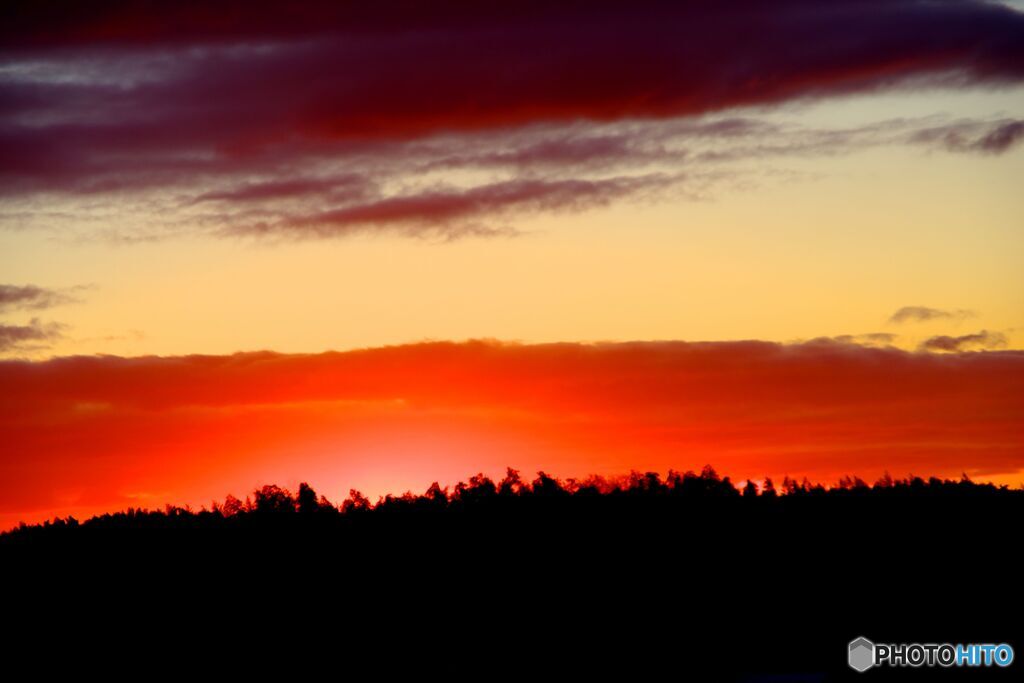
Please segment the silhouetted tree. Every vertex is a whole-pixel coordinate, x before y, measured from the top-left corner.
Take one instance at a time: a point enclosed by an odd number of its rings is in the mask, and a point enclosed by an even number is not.
[[[291,513],[295,511],[295,504],[289,492],[275,485],[266,485],[254,493],[256,513],[278,515],[287,513]]]
[[[316,512],[319,507],[315,491],[306,483],[300,483],[298,493],[296,499],[298,512],[302,514],[312,514]]]
[[[659,494],[665,492],[667,489],[660,479],[660,475],[656,472],[647,472],[642,474],[636,471],[630,472],[628,487],[629,491],[648,495],[653,494]]]
[[[481,473],[471,477],[468,485],[460,481],[456,486],[454,493],[454,499],[467,504],[473,504],[482,502],[495,497],[498,493],[498,489],[492,480]]]
[[[342,513],[348,513],[366,511],[370,510],[372,506],[368,498],[356,489],[350,489],[349,497],[342,503]]]
[[[447,486],[443,490],[435,480],[424,495],[424,499],[435,507],[443,507],[447,506],[448,501]]]
[[[787,495],[797,495],[803,492],[802,488],[798,482],[787,475],[784,478],[782,484],[782,490]]]
[[[507,468],[506,476],[499,482],[498,490],[500,495],[505,496],[518,495],[522,490],[523,486],[519,471],[512,468]]]
[[[221,508],[222,514],[226,517],[230,517],[238,514],[242,512],[246,509],[245,505],[239,499],[234,496],[229,494],[226,498]]]
[[[563,488],[558,480],[548,475],[542,471],[538,471],[536,479],[532,482],[531,494],[535,496],[553,498],[568,495],[568,492]]]

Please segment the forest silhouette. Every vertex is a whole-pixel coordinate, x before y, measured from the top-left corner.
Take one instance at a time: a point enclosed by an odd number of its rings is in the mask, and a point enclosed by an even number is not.
[[[708,466],[700,472],[635,473],[619,478],[592,477],[563,481],[542,472],[529,480],[510,468],[500,481],[480,474],[449,488],[433,484],[424,494],[387,495],[374,503],[356,490],[337,505],[302,483],[294,493],[274,485],[197,510],[169,505],[161,510],[130,509],[80,521],[70,518],[19,527],[0,536],[0,556],[6,567],[72,566],[88,575],[88,592],[108,610],[156,588],[168,610],[183,602],[197,609],[255,609],[264,624],[269,610],[288,623],[335,609],[348,634],[345,648],[381,632],[405,651],[421,648],[432,657],[501,662],[513,672],[531,663],[509,660],[508,651],[542,653],[550,673],[616,672],[635,677],[657,674],[670,656],[675,671],[695,674],[693,680],[836,680],[858,675],[846,666],[846,643],[861,635],[882,642],[1011,642],[1019,580],[1019,532],[1024,490],[960,480],[885,477],[872,484],[850,476],[829,487],[803,480],[735,484]],[[870,678],[966,678],[962,670],[869,671]],[[50,584],[65,595],[79,593],[67,581]],[[285,629],[275,639],[297,638],[297,631]]]
[[[120,532],[191,532],[198,535],[193,540],[181,533],[156,540],[175,543],[199,542],[203,531],[243,535],[262,532],[341,534],[388,530],[442,531],[491,525],[574,525],[579,532],[639,524],[664,531],[701,519],[701,526],[716,527],[746,517],[745,522],[758,526],[766,520],[801,522],[762,516],[801,514],[818,521],[840,522],[843,517],[855,517],[867,522],[911,504],[930,514],[973,512],[966,505],[1019,508],[1024,502],[1024,490],[973,482],[965,473],[959,480],[913,477],[894,479],[887,473],[872,485],[857,477],[845,476],[832,486],[784,477],[778,486],[768,477],[759,485],[749,480],[738,486],[708,465],[699,473],[670,471],[664,480],[658,472],[633,472],[626,476],[560,480],[540,470],[531,481],[510,467],[499,482],[481,474],[448,488],[434,482],[424,494],[385,495],[375,503],[353,488],[345,500],[336,505],[303,482],[294,493],[275,485],[261,486],[243,500],[232,495],[199,510],[168,504],[162,509],[129,508],[125,511],[99,515],[82,522],[71,516],[33,525],[22,524],[0,535],[0,544],[113,541]]]

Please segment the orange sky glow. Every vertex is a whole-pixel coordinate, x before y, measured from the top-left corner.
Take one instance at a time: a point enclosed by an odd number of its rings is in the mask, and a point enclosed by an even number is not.
[[[847,473],[872,481],[885,471],[1015,482],[1024,479],[1024,354],[1015,351],[978,354],[919,354],[827,341],[788,345],[759,342],[518,345],[483,342],[422,344],[316,355],[249,354],[178,357],[71,357],[42,362],[0,362],[0,377],[7,388],[0,420],[9,448],[32,457],[0,461],[0,520],[8,526],[21,520],[129,507],[158,507],[167,501],[199,507],[232,492],[241,496],[267,481],[293,487],[304,480],[339,503],[352,487],[372,496],[424,490],[435,480],[449,486],[480,471],[498,478],[508,465],[531,475],[541,469],[563,478],[700,468],[709,463],[735,480],[791,475],[831,484]]]

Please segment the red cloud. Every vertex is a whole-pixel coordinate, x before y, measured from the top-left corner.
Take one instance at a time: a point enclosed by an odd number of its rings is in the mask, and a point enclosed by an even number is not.
[[[498,475],[506,465],[565,476],[695,468],[709,462],[735,478],[790,475],[832,480],[847,472],[871,479],[884,472],[955,476],[963,472],[982,477],[1018,472],[1024,467],[1024,354],[1015,351],[934,355],[821,341],[794,345],[752,342],[517,345],[436,343],[317,355],[246,354],[168,358],[75,357],[36,362],[0,362],[0,428],[5,436],[0,458],[0,520],[36,519],[50,514],[171,501],[199,503],[272,480],[287,486],[304,479],[336,497],[354,487],[376,494],[462,478],[480,470]]]

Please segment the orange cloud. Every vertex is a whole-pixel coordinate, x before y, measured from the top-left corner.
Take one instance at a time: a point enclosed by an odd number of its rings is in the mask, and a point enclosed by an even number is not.
[[[49,516],[169,502],[199,504],[269,482],[294,486],[300,479],[339,499],[353,486],[373,495],[459,480],[480,471],[499,475],[507,464],[528,471],[543,469],[565,478],[639,470],[689,469],[709,463],[735,479],[788,475],[829,481],[849,472],[870,479],[882,473],[988,477],[1016,473],[1024,466],[1024,352],[927,354],[825,341],[791,345],[746,342],[513,345],[493,342],[432,343],[316,355],[246,354],[159,358],[78,357],[0,363],[3,447],[0,451],[0,521],[6,526]]]

